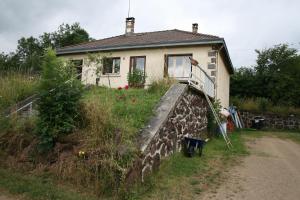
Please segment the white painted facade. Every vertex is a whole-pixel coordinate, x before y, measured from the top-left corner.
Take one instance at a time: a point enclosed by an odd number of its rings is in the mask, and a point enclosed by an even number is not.
[[[208,69],[208,65],[211,61],[211,57],[208,56],[208,52],[214,51],[211,45],[197,45],[199,46],[181,47],[175,47],[143,49],[114,51],[100,54],[109,57],[120,57],[120,74],[102,75],[100,72],[97,76],[95,64],[94,64],[89,61],[87,54],[62,55],[61,57],[72,60],[76,60],[83,59],[82,76],[81,80],[85,84],[96,84],[96,78],[99,78],[98,86],[99,85],[109,86],[109,81],[111,87],[114,88],[123,87],[128,84],[127,80],[127,76],[129,72],[130,64],[130,57],[137,56],[146,56],[145,70],[147,78],[146,79],[146,85],[148,85],[152,82],[164,78],[165,55],[170,55],[191,54],[194,59],[198,61],[200,66],[210,75],[212,71],[216,71],[215,77],[216,93],[216,98],[220,99],[222,106],[227,108],[229,105],[229,86],[230,74],[220,53],[217,50],[216,59],[216,69]],[[200,70],[193,66],[192,69],[193,73],[200,74]]]

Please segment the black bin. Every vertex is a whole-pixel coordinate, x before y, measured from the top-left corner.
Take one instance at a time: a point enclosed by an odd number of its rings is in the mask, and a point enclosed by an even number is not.
[[[258,129],[262,129],[264,126],[264,120],[265,120],[264,118],[260,116],[258,116],[254,117],[251,121],[252,125],[251,123],[251,128]]]

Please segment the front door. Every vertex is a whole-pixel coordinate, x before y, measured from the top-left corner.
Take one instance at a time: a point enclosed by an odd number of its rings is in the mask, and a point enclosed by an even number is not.
[[[190,75],[191,69],[192,67],[189,58],[189,57],[193,56],[190,54],[187,54],[183,55],[169,55],[167,56],[168,72],[169,77],[175,78],[178,79],[184,79],[189,77]]]

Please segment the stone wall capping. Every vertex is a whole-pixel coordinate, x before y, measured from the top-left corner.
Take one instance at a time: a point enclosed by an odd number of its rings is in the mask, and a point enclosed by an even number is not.
[[[140,151],[143,152],[145,151],[152,139],[166,121],[173,110],[175,106],[180,100],[180,98],[184,92],[186,92],[188,88],[187,84],[182,84],[178,83],[171,86],[170,88],[167,92],[161,99],[155,110],[155,115],[151,118],[149,122],[141,132],[139,136],[138,141],[140,147]],[[176,101],[173,100],[175,99]]]

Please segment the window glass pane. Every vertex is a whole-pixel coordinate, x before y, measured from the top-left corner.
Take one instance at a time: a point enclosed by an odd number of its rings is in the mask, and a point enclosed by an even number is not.
[[[109,58],[105,58],[104,60],[103,58],[103,74],[111,73],[113,72],[112,69],[113,63],[113,59]]]
[[[144,72],[145,62],[145,58],[136,58],[136,60],[135,65],[136,63],[135,69],[136,69],[140,70]]]
[[[169,56],[168,59],[168,73],[170,77],[175,77],[182,78],[189,77],[191,69],[191,64],[189,58],[189,56]]]
[[[117,73],[117,75],[120,71],[120,58],[115,58],[114,61],[113,65],[114,67],[114,73]]]
[[[168,57],[168,73],[170,77],[176,77],[175,72],[175,65],[176,67],[175,62],[176,57]]]

